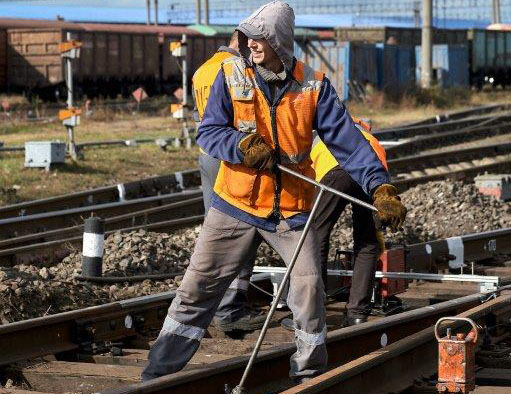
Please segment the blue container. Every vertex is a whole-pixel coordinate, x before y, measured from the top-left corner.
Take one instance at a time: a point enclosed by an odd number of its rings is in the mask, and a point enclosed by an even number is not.
[[[352,95],[356,95],[360,93],[368,83],[377,86],[378,82],[377,63],[378,51],[375,45],[371,44],[362,44],[346,42],[338,42],[331,40],[310,40],[301,42],[295,42],[294,51],[295,57],[317,70],[322,72],[329,78],[336,90],[341,100],[346,101],[350,96],[350,90]]]
[[[445,88],[458,86],[467,87],[469,84],[469,62],[468,47],[465,45],[434,45],[432,62],[434,82]],[[421,46],[416,46],[416,75],[417,81],[420,81],[421,71]]]
[[[378,88],[388,94],[396,96],[401,94],[408,88],[414,84],[415,80],[415,57],[414,48],[409,46],[400,46],[380,43],[376,45],[378,49]]]

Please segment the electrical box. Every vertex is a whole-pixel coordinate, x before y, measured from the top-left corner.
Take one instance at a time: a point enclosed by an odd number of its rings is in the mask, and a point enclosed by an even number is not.
[[[66,148],[66,144],[59,141],[30,141],[25,143],[25,167],[33,167],[44,168],[48,170],[50,169],[51,165],[65,162]]]

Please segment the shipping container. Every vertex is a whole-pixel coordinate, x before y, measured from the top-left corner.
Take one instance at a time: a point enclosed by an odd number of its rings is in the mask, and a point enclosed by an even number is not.
[[[500,30],[492,30],[472,29],[467,32],[468,39],[470,42],[470,74],[471,84],[481,87],[486,81],[496,85],[500,84],[504,86],[511,84],[511,31]]]
[[[371,43],[385,43],[395,45],[414,47],[421,44],[421,29],[417,28],[410,28],[388,27],[341,27],[335,28],[335,32],[336,38],[340,41],[360,42]],[[437,29],[433,28],[433,38],[434,44],[466,44],[467,41],[466,30],[458,29]]]
[[[365,89],[369,85],[376,87],[378,83],[377,60],[378,52],[376,46],[368,44],[357,44],[355,43],[318,40],[312,40],[301,43],[295,41],[295,56],[300,60],[317,70],[322,72],[330,79],[340,98],[344,101],[351,97],[357,97],[364,94]]]
[[[415,81],[415,52],[414,47],[385,44],[381,43],[376,45],[378,49],[378,88],[394,98],[398,98],[407,89],[413,86]]]
[[[469,64],[468,47],[465,45],[434,45],[432,54],[433,82],[444,88],[455,87],[469,87]],[[421,70],[421,46],[416,46],[416,79],[420,82]]]

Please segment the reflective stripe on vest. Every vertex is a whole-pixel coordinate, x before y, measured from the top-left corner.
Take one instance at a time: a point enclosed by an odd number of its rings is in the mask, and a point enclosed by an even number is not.
[[[316,133],[314,133],[313,147],[310,155],[313,165],[315,171],[316,179],[318,182],[331,170],[340,164],[337,161]],[[376,137],[357,126],[361,123],[355,122],[358,129],[369,143],[383,165],[388,170],[385,150]],[[353,118],[354,120],[358,120],[357,118]]]
[[[312,129],[318,98],[324,76],[298,61],[294,67],[293,79],[273,112],[257,83],[254,70],[241,57],[225,60],[222,67],[233,106],[234,117],[233,121],[235,129],[247,133],[259,133],[267,144],[275,148],[277,140],[279,146],[280,162],[309,177],[314,178],[314,172],[310,158],[312,143]],[[281,173],[281,185],[278,199],[275,199],[277,176],[269,171],[258,171],[240,164],[222,162],[214,189],[219,196],[230,204],[250,214],[260,217],[269,217],[277,206],[280,213],[285,219],[299,213],[310,211],[314,190],[314,186],[285,173]],[[274,113],[274,121],[272,126],[272,113]]]

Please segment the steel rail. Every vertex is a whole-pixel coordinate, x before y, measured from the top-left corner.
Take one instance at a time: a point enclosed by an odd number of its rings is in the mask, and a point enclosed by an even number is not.
[[[412,138],[434,134],[441,134],[454,131],[466,131],[474,128],[484,126],[489,127],[503,123],[507,123],[511,121],[511,114],[507,113],[497,115],[483,116],[444,122],[440,123],[422,125],[418,126],[412,126],[394,129],[377,130],[372,133],[378,140],[382,141],[397,140],[405,138]]]
[[[438,345],[434,333],[434,327],[431,326],[381,349],[373,352],[314,378],[304,384],[299,385],[283,392],[282,394],[316,394],[339,393],[339,390],[349,393],[375,394],[400,392],[412,385],[417,378],[432,375],[437,371]],[[509,290],[495,299],[466,311],[457,316],[481,322],[489,315],[500,315],[500,318],[511,315],[511,297]],[[453,324],[445,324],[444,326],[453,326]]]
[[[466,262],[472,262],[482,261],[493,258],[497,256],[511,254],[511,228],[506,228],[481,233],[471,234],[409,245],[405,248],[406,254],[406,260],[410,262],[408,269],[412,268],[416,272],[431,272],[436,270],[439,266],[447,264],[452,257],[458,258]]]
[[[35,264],[40,262],[49,263],[64,257],[74,250],[79,250],[82,246],[83,236],[76,236],[74,237],[16,247],[14,248],[0,250],[0,265],[10,265],[22,263],[30,263]],[[198,215],[194,216],[142,225],[133,226],[105,232],[105,237],[118,231],[123,232],[128,232],[143,229],[148,231],[163,232],[167,232],[195,224],[202,223],[205,215]]]
[[[453,145],[457,143],[464,142],[497,135],[507,134],[511,133],[511,122],[501,123],[489,126],[487,125],[474,128],[469,131],[463,130],[445,131],[447,132],[428,135],[420,136],[386,148],[387,156],[388,160],[413,154],[422,149],[430,149],[442,146]]]
[[[380,348],[383,343],[391,344],[435,323],[438,318],[460,313],[479,304],[495,293],[477,294],[472,295],[387,317],[359,325],[333,331],[328,334],[327,341],[327,347],[329,355],[329,362],[332,367],[340,365]],[[208,392],[225,392],[226,385],[232,388],[238,383],[248,360],[249,356],[243,356],[211,364],[200,370],[183,371],[146,382],[127,386],[105,391],[104,394],[156,394],[204,392],[204,388],[208,387]],[[289,386],[291,382],[288,380],[289,358],[296,349],[292,344],[280,346],[271,350],[261,352],[253,367],[253,373],[248,377],[246,386],[248,390],[256,387],[261,392],[269,392],[272,386],[283,383]]]
[[[465,179],[469,177],[474,177],[480,174],[483,174],[488,171],[500,171],[509,172],[511,165],[511,155],[503,156],[505,155],[491,159],[491,163],[476,165],[472,163],[467,165],[466,167],[447,171],[414,176],[403,178],[395,178],[392,182],[398,189],[401,192],[417,185],[426,183],[432,181],[446,179],[451,179],[458,180]]]
[[[134,336],[141,330],[154,329],[159,329],[166,314],[167,309],[175,295],[174,291],[135,298],[82,309],[8,324],[0,325],[0,366],[41,356],[77,350],[86,343],[91,343],[98,341],[117,340]]]
[[[457,120],[473,116],[481,115],[489,113],[511,109],[511,105],[507,103],[500,103],[498,104],[493,104],[484,106],[480,106],[473,108],[440,114],[433,117],[427,118],[414,122],[408,123],[402,126],[393,128],[391,129],[397,129],[415,126],[413,127],[431,124],[442,123],[448,121]]]
[[[491,157],[511,153],[511,142],[506,143],[497,143],[474,147],[459,149],[455,151],[451,151],[431,153],[421,154],[388,160],[387,162],[391,173],[394,174],[404,173],[412,171],[421,171],[425,169],[429,169],[441,165],[455,164],[461,162]]]
[[[70,194],[53,197],[31,201],[0,207],[0,219],[2,219],[48,212],[116,202],[138,198],[147,197],[181,191],[193,187],[200,187],[200,174],[197,169],[193,169],[162,176],[151,177],[130,182],[121,183],[114,185],[87,190]]]
[[[71,209],[5,219],[0,219],[0,238],[4,239],[31,233],[40,232],[72,226],[83,222],[83,218],[95,215],[104,218],[115,216],[172,203],[202,196],[201,190],[186,191],[125,201]],[[187,215],[186,211],[179,210],[175,211],[175,217],[184,217]]]
[[[181,201],[142,210],[136,211],[121,215],[105,218],[105,227],[106,231],[118,230],[129,227],[133,227],[137,225],[144,225],[174,219],[176,216],[176,211],[182,210],[186,212],[186,217],[196,216],[204,212],[203,196],[199,196],[193,198],[185,199]],[[0,240],[0,250],[37,243],[47,242],[79,235],[83,233],[83,224],[47,231],[40,233],[34,233],[4,240]]]

